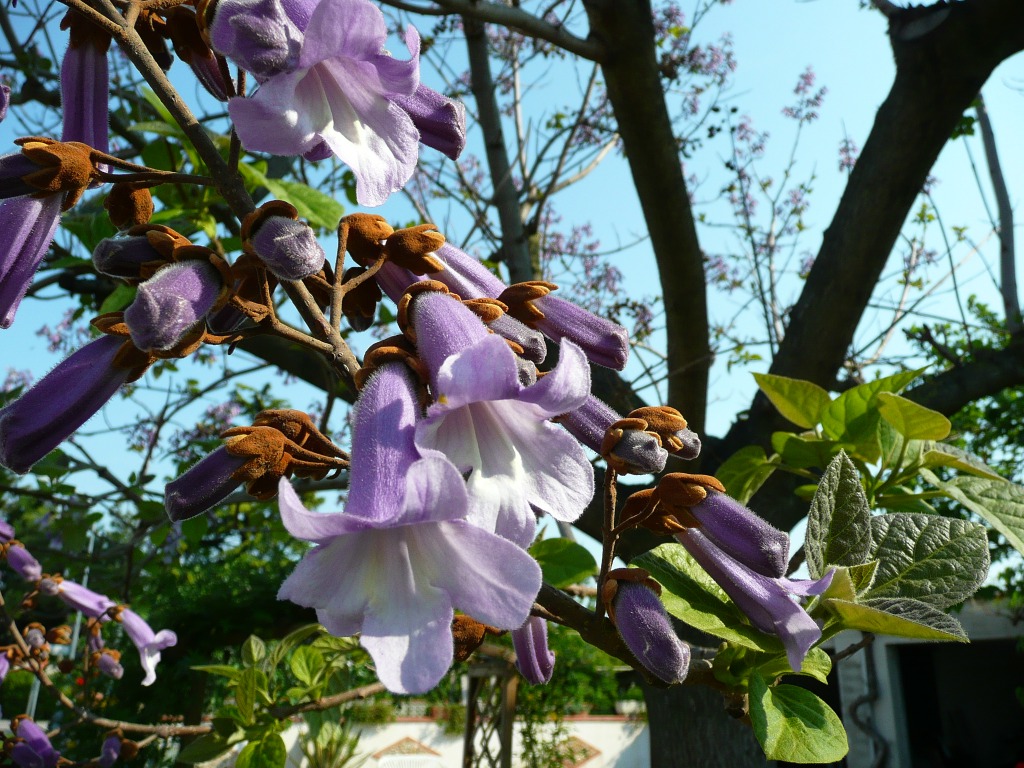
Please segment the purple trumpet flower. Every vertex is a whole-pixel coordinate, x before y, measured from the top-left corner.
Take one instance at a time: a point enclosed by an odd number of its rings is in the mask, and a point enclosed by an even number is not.
[[[664,470],[668,455],[657,436],[649,432],[638,429],[623,430],[622,436],[612,450],[608,460],[616,462],[616,471],[637,474],[657,474]],[[591,394],[580,407],[560,417],[559,421],[571,435],[592,450],[600,454],[609,428],[623,418],[608,405]]]
[[[668,683],[682,682],[687,676],[690,659],[690,649],[676,635],[664,606],[654,591],[642,583],[629,581],[619,581],[614,599],[615,624],[621,637],[643,666],[660,679]]]
[[[115,679],[121,679],[124,673],[124,669],[119,660],[119,654],[107,649],[103,649],[97,655],[95,662],[96,668],[105,676]]]
[[[78,611],[91,618],[104,618],[108,616],[108,611],[117,605],[111,599],[76,583],[57,577],[42,579],[38,585],[39,591],[44,594],[58,597],[73,610]]]
[[[0,543],[6,543],[15,538],[15,531],[12,525],[7,520],[0,520]]]
[[[383,48],[388,33],[382,12],[367,0],[320,0],[302,33],[296,62],[291,45],[298,27],[288,28],[285,40],[279,39],[279,30],[270,36],[274,70],[251,98],[232,98],[228,110],[243,146],[249,150],[289,156],[302,154],[313,160],[334,154],[351,167],[356,177],[357,199],[361,205],[379,205],[409,180],[417,162],[419,135],[411,116],[394,101],[397,96],[414,96],[419,85],[419,36],[411,26],[404,39],[412,57],[407,61],[395,60]],[[261,44],[259,36],[241,36],[241,31],[267,28],[266,19],[252,16],[266,3],[238,3],[217,10],[211,27],[215,46],[221,37],[220,26],[227,25],[236,35],[233,48],[220,48],[221,52],[233,58],[237,51],[251,61]]]
[[[191,260],[170,264],[161,268],[154,276],[140,284],[136,298],[123,314],[133,342],[140,350],[166,350],[174,347],[201,322],[217,301],[224,286],[220,272],[208,261]]]
[[[412,57],[407,62],[394,59],[383,49],[387,34],[382,12],[366,0],[288,0],[220,0],[209,30],[214,48],[253,73],[262,86],[251,99],[230,99],[229,111],[244,146],[251,150],[286,155],[302,154],[309,160],[322,160],[334,153],[351,167],[357,179],[357,199],[361,205],[379,205],[410,178],[416,162],[420,141],[455,158],[465,145],[465,120],[462,106],[419,84],[419,35],[409,26],[404,39]]]
[[[416,444],[423,454],[445,456],[463,472],[469,472],[470,521],[525,548],[533,540],[537,515],[545,512],[557,520],[572,522],[583,512],[594,493],[593,470],[580,444],[549,419],[579,407],[589,394],[590,377],[584,354],[569,341],[562,344],[557,367],[529,387],[521,383],[517,358],[502,338],[489,333],[477,315],[446,293],[424,292],[414,298],[411,307],[418,353],[427,368],[435,401],[416,428]]]
[[[13,322],[17,309],[28,290],[37,269],[48,249],[58,225],[64,194],[53,194],[42,198],[24,197],[4,201],[0,206],[0,232],[5,232],[4,243],[0,248],[0,328],[8,328]]]
[[[24,473],[74,432],[104,405],[131,375],[131,369],[115,367],[114,358],[124,342],[123,338],[107,335],[92,342],[69,356],[16,400],[0,410],[0,464],[20,474]]]
[[[658,494],[662,504],[671,510],[675,505],[672,499],[682,497],[688,488],[697,485],[707,494],[700,502],[686,508],[699,525],[700,532],[718,548],[761,575],[776,578],[784,575],[788,567],[790,541],[787,534],[775,528],[753,512],[722,491],[699,481],[712,479],[681,473],[673,473],[663,477],[659,483]]]
[[[450,99],[420,84],[411,96],[400,95],[395,97],[396,103],[408,113],[419,133],[419,141],[424,144],[441,152],[454,161],[461,155],[466,143],[466,128],[465,107],[461,102]]]
[[[110,89],[107,56],[110,36],[97,30],[91,22],[70,10],[62,26],[71,30],[70,42],[61,65],[61,102],[63,113],[62,140],[82,142],[104,153],[108,151]]]
[[[311,227],[304,222],[291,219],[284,216],[269,216],[261,222],[250,240],[250,244],[258,257],[275,276],[282,280],[296,281],[316,273],[324,266],[326,256]]]
[[[450,462],[438,456],[420,458],[413,443],[418,411],[416,388],[408,370],[400,363],[382,365],[367,381],[355,409],[351,475],[347,505],[343,513],[319,514],[306,510],[286,478],[279,482],[279,502],[284,525],[293,536],[316,544],[283,584],[277,597],[316,609],[318,620],[334,635],[346,636],[361,632],[361,642],[375,662],[379,679],[392,692],[419,693],[433,688],[449,668],[453,660],[452,618],[456,606],[485,623],[507,629],[521,626],[527,619],[542,578],[536,562],[522,549],[465,521],[468,498],[461,474]]]
[[[629,355],[629,338],[625,329],[566,300],[550,295],[551,285],[543,283],[520,284],[531,287],[527,317],[519,317],[515,305],[523,302],[521,286],[508,287],[477,260],[449,243],[445,243],[433,255],[446,266],[441,272],[432,273],[430,277],[443,283],[454,293],[465,299],[486,297],[497,298],[510,305],[509,312],[557,343],[567,338],[579,346],[593,363],[618,370],[623,370]]]
[[[821,629],[794,598],[821,594],[830,586],[835,570],[831,570],[819,580],[795,580],[766,576],[735,559],[717,546],[698,528],[687,528],[675,534],[678,540],[701,566],[722,588],[757,629],[780,637],[786,651],[789,664],[794,671],[799,671],[808,651],[821,636]]]
[[[516,665],[523,677],[532,684],[544,684],[551,680],[556,656],[548,649],[547,634],[547,622],[541,618],[532,615],[524,625],[511,633],[516,656]]]
[[[4,120],[7,114],[10,102],[11,89],[8,85],[0,84],[0,123]]]
[[[221,446],[206,456],[179,477],[165,486],[165,505],[169,518],[176,522],[192,518],[213,507],[225,498],[243,482],[233,478],[233,474],[251,459],[249,457],[232,455],[225,446]]]
[[[115,734],[110,734],[104,741],[101,747],[101,754],[97,761],[98,765],[102,768],[109,768],[117,761],[120,756],[122,745],[122,741],[121,737]]]
[[[53,747],[45,733],[40,727],[27,717],[21,715],[22,719],[15,718],[16,722],[12,728],[17,740],[10,751],[10,760],[20,768],[56,768],[61,755]]]
[[[173,631],[165,629],[155,633],[146,621],[132,610],[126,608],[121,610],[118,619],[122,624],[123,629],[138,650],[140,658],[140,663],[145,673],[142,686],[150,686],[156,679],[156,667],[161,659],[161,651],[177,644],[177,636]]]
[[[38,192],[37,188],[24,181],[23,177],[39,170],[39,165],[19,151],[11,154],[0,156],[0,198],[6,199],[14,197],[24,196]]]
[[[20,542],[12,542],[6,549],[6,558],[9,565],[27,581],[36,582],[42,577],[42,569],[39,563]]]

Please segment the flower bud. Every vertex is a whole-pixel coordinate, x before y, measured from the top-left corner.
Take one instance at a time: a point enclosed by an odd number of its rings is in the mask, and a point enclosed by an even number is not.
[[[300,280],[321,270],[327,258],[311,227],[303,222],[276,215],[265,218],[252,235],[249,242],[256,254],[271,272],[281,280]]]
[[[640,582],[620,581],[614,599],[615,623],[621,637],[643,666],[660,679],[668,683],[682,682],[686,677],[690,660],[690,648],[677,637],[665,608],[655,592]]]
[[[544,684],[551,680],[556,656],[549,649],[547,641],[547,622],[541,618],[531,615],[522,627],[512,631],[513,644],[516,652],[516,666],[527,681],[534,684]]]
[[[208,262],[190,260],[164,266],[151,278],[140,285],[136,299],[124,314],[134,345],[141,350],[166,350],[175,346],[201,322],[217,301],[224,287],[222,276],[218,269]]]

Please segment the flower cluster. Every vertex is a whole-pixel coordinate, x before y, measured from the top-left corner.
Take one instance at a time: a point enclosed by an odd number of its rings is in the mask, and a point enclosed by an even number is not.
[[[119,651],[105,647],[103,629],[113,624],[119,624],[138,651],[140,664],[145,674],[142,684],[147,686],[156,681],[156,667],[161,657],[161,651],[176,644],[177,638],[174,632],[169,630],[154,631],[142,617],[124,605],[56,574],[45,573],[37,559],[14,536],[15,530],[5,521],[0,529],[0,555],[11,569],[29,584],[31,589],[22,602],[23,607],[33,607],[40,596],[57,598],[71,610],[79,612],[88,618],[86,667],[95,673],[120,678],[123,673]],[[0,648],[0,682],[10,668],[26,665],[29,658],[45,662],[49,655],[50,643],[69,644],[71,635],[69,628],[64,625],[48,629],[37,623],[31,623],[21,631],[24,642]]]

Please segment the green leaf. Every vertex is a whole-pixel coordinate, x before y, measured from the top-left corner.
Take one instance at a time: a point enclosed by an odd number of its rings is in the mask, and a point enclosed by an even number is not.
[[[250,635],[243,645],[241,650],[242,660],[248,666],[254,666],[264,659],[266,655],[266,645],[262,640],[254,635]]]
[[[779,655],[757,666],[757,672],[767,680],[772,680],[780,676],[788,674],[797,674],[811,677],[827,685],[827,678],[832,668],[832,661],[828,653],[819,647],[811,648],[805,657],[800,672],[792,671],[785,654]]]
[[[774,471],[777,462],[769,460],[761,446],[748,446],[741,449],[728,458],[716,471],[716,476],[726,488],[728,494],[743,504],[747,502]]]
[[[963,601],[972,595],[987,576],[990,563],[987,535],[984,526],[967,521],[930,515],[893,513],[872,517],[871,522],[871,557],[879,561],[869,598],[911,598],[944,609]]]
[[[236,738],[226,738],[216,730],[203,735],[191,742],[178,754],[176,759],[180,762],[189,764],[202,763],[215,759],[230,750],[232,746],[243,739],[242,732],[238,731]]]
[[[945,466],[967,473],[995,480],[1006,481],[998,473],[973,454],[950,445],[930,441],[924,443],[922,460],[924,467],[932,467]]]
[[[246,725],[251,725],[254,721],[255,706],[258,684],[257,675],[259,671],[253,667],[248,667],[240,673],[235,686],[235,699],[241,721]]]
[[[541,568],[544,581],[555,587],[560,588],[579,583],[596,574],[598,567],[593,555],[583,546],[567,538],[550,538],[535,542],[528,551],[537,561]]]
[[[287,757],[287,752],[282,737],[275,733],[265,735],[260,741],[252,741],[240,752],[235,764],[236,768],[284,768]]]
[[[844,444],[840,442],[798,435],[788,432],[775,432],[771,439],[773,450],[780,455],[783,463],[793,468],[826,467],[838,451]]]
[[[943,482],[928,470],[921,470],[920,474],[930,483],[940,489],[988,522],[1002,534],[1012,546],[1020,552],[1024,553],[1024,487],[1002,480],[994,480],[978,477],[960,476],[949,482]]]
[[[951,423],[944,415],[891,392],[880,392],[876,397],[879,410],[883,418],[895,427],[903,437],[908,439],[941,440],[950,435]]]
[[[192,670],[200,671],[215,675],[226,677],[232,681],[236,681],[241,673],[241,670],[227,665],[199,665],[191,667]]]
[[[827,599],[822,602],[827,609],[839,616],[843,629],[858,629],[863,631],[926,640],[968,642],[968,637],[956,619],[926,603],[911,599],[872,599],[857,603],[831,599]]]
[[[295,630],[285,637],[280,640],[269,654],[268,663],[271,668],[275,668],[290,650],[303,642],[311,636],[323,631],[322,625],[316,624],[309,624],[301,627]]]
[[[823,414],[821,420],[822,428],[828,437],[852,443],[857,447],[856,454],[871,462],[877,461],[880,455],[877,427],[880,419],[876,398],[879,392],[899,392],[925,369],[900,373],[860,385],[844,392],[831,403]]]
[[[307,685],[312,685],[325,666],[324,658],[321,652],[309,646],[299,646],[292,655],[289,661],[290,668],[294,676],[301,682]]]
[[[184,138],[186,134],[175,124],[170,124],[158,121],[143,121],[134,123],[129,126],[129,130],[133,131],[153,133],[159,135],[170,137]]]
[[[873,560],[859,565],[849,567],[847,570],[856,593],[859,596],[868,591],[873,585],[878,566],[879,564],[877,560]]]
[[[831,403],[831,397],[827,391],[811,382],[776,375],[755,373],[754,377],[761,389],[780,413],[787,419],[798,426],[807,429],[813,428],[820,422],[822,415]]]
[[[252,164],[239,163],[239,171],[251,187],[264,187],[276,198],[291,203],[296,209],[300,218],[307,219],[311,226],[332,230],[336,228],[344,212],[343,206],[331,197],[302,183],[270,178]]]
[[[841,451],[826,469],[811,504],[807,522],[805,548],[808,570],[813,579],[821,578],[829,565],[857,565],[865,562],[871,545],[870,512],[859,478],[859,473],[845,453]]]
[[[754,732],[768,759],[804,764],[837,762],[847,754],[849,748],[846,733],[838,716],[826,703],[805,688],[785,684],[769,687],[763,677],[755,673],[750,680],[750,717]]]
[[[100,307],[99,312],[101,314],[123,310],[134,301],[138,289],[134,286],[119,284],[105,299]]]
[[[738,608],[680,544],[665,544],[634,559],[630,564],[647,569],[663,587],[661,599],[667,611],[689,625],[743,647],[770,653],[782,653],[784,648],[778,638],[761,632],[749,625],[746,618]]]

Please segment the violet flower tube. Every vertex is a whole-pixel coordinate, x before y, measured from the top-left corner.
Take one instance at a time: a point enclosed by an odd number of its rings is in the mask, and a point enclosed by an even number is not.
[[[98,411],[129,378],[131,369],[114,367],[113,361],[125,339],[113,336],[103,336],[80,349],[64,360],[17,399],[0,410],[0,464],[20,474],[28,472],[31,467],[62,442]]]
[[[725,553],[697,528],[688,528],[677,533],[676,538],[702,567],[724,590],[757,629],[779,637],[785,648],[790,667],[799,672],[805,655],[821,636],[821,629],[794,597],[820,595],[829,587],[835,571],[831,570],[819,580],[811,581],[769,577],[759,573]]]
[[[466,143],[466,128],[465,107],[461,102],[450,99],[435,91],[420,84],[412,96],[395,96],[395,102],[408,113],[419,133],[419,141],[424,144],[441,152],[454,161],[461,155]]]
[[[63,112],[62,141],[76,141],[84,143],[104,153],[108,152],[110,84],[107,57],[110,38],[106,33],[98,32],[93,23],[81,17],[75,11],[69,11],[67,21],[71,31],[71,39],[60,68],[61,80],[61,104]]]
[[[140,284],[136,298],[123,314],[133,342],[139,350],[167,350],[178,344],[188,332],[195,328],[215,304],[224,285],[220,272],[209,262],[195,260],[170,264],[160,269],[154,276]]]
[[[242,483],[232,475],[249,461],[248,457],[232,455],[225,446],[221,446],[206,456],[177,478],[166,485],[164,502],[169,518],[176,522],[192,518],[217,505]]]
[[[637,429],[623,430],[623,435],[613,449],[613,460],[618,462],[616,469],[621,472],[627,470],[634,474],[658,474],[665,468],[668,454],[654,434]],[[559,423],[579,441],[595,452],[600,453],[608,429],[622,418],[616,411],[599,399],[591,395],[581,406],[559,418]]]
[[[3,241],[0,245],[0,328],[9,328],[13,322],[17,309],[31,284],[32,280],[50,245],[59,222],[64,194],[53,194],[42,198],[24,197],[3,201],[0,205],[0,232],[4,233]]]
[[[39,563],[20,542],[15,542],[6,548],[6,558],[9,566],[27,581],[34,582],[38,581],[42,575],[42,569]]]
[[[682,682],[688,674],[690,658],[690,648],[676,635],[664,606],[654,591],[640,583],[627,581],[620,581],[614,599],[615,623],[621,637],[640,662],[658,678],[668,683]]]
[[[139,653],[141,666],[146,674],[141,685],[149,687],[156,679],[156,667],[161,658],[161,651],[177,644],[177,636],[173,631],[165,629],[155,633],[146,621],[136,613],[128,609],[122,609],[119,618],[125,632],[137,648]]]
[[[571,522],[581,515],[594,494],[594,471],[579,443],[549,419],[581,406],[590,391],[590,372],[582,352],[569,341],[562,344],[558,365],[536,383],[525,387],[520,379],[516,356],[501,338],[490,333],[474,313],[450,295],[426,291],[414,297],[411,308],[419,356],[428,371],[435,402],[416,428],[416,443],[423,454],[445,456],[463,472],[469,472],[470,520],[525,548],[533,541],[537,515],[545,512],[557,520]]]
[[[17,723],[12,729],[15,735],[19,740],[12,747],[9,754],[11,761],[20,768],[56,768],[60,759],[60,753],[54,749],[44,731],[35,723],[23,715],[21,720],[15,719]]]
[[[531,616],[523,626],[512,631],[512,640],[516,655],[516,665],[523,677],[532,684],[544,684],[551,680],[556,656],[549,650],[547,638],[547,622],[539,617]]]
[[[413,441],[419,409],[415,384],[404,364],[390,363],[381,366],[366,382],[355,408],[350,487],[344,513],[324,514],[307,511],[286,478],[279,482],[279,503],[285,527],[294,537],[315,543],[283,585],[277,597],[316,609],[318,620],[334,635],[347,636],[361,632],[360,642],[374,660],[380,681],[392,692],[417,693],[433,689],[453,662],[452,624],[454,606],[497,628],[512,629],[525,623],[541,583],[540,569],[531,556],[515,545],[465,521],[468,500],[461,474],[449,461],[437,456],[420,458]]]

